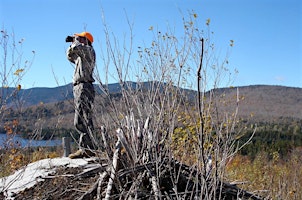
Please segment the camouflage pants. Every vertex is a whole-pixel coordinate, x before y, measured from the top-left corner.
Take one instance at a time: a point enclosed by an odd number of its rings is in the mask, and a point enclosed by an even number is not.
[[[92,111],[95,95],[95,91],[92,83],[79,83],[73,87],[75,110],[74,125],[76,129],[80,134],[79,146],[82,148],[96,149],[93,136],[94,128],[92,117],[93,112]]]

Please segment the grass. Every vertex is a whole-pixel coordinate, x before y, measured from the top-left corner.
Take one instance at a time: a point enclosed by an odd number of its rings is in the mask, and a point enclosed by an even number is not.
[[[280,159],[280,158],[277,152],[273,152],[272,159],[268,159],[269,155],[263,152],[258,154],[254,160],[252,160],[248,157],[238,155],[232,159],[229,163],[227,167],[227,179],[230,181],[242,181],[247,183],[240,186],[240,187],[249,191],[256,191],[263,196],[266,196],[270,199],[280,199],[285,200],[302,199],[302,165],[301,161],[302,157],[302,149],[296,149],[285,159]]]
[[[28,164],[42,159],[59,157],[63,155],[63,151],[62,147],[38,147],[36,148],[14,148],[4,149],[0,150],[0,177],[2,177],[7,176],[11,174],[15,171]]]

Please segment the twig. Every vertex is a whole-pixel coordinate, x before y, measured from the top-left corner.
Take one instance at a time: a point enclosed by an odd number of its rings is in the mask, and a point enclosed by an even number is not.
[[[153,174],[151,177],[152,190],[153,188],[154,196],[155,200],[158,200],[160,196],[160,192],[157,186],[157,180],[155,176]]]
[[[107,187],[105,198],[104,200],[109,200],[110,198],[113,182],[115,178],[115,174],[117,170],[117,163],[119,156],[119,155],[121,148],[121,142],[118,138],[118,140],[116,144],[116,149],[113,156],[113,161],[112,165],[111,172]]]
[[[88,200],[93,199],[93,198],[95,195],[97,190],[98,182],[97,180],[90,189],[81,196],[78,200]]]
[[[200,62],[199,67],[197,71],[197,75],[198,79],[197,80],[198,98],[198,107],[200,122],[200,139],[201,145],[200,143],[201,148],[201,152],[202,162],[203,166],[206,166],[205,155],[205,151],[204,146],[205,142],[204,135],[204,120],[203,105],[203,101],[201,97],[201,76],[201,72],[203,65],[204,44],[204,40],[202,37],[201,39],[201,48]],[[203,174],[206,175],[206,169],[207,168],[203,167]]]
[[[98,173],[99,172],[103,170],[103,166],[101,165],[92,165],[92,166],[86,169],[82,172],[76,175],[79,177],[89,177],[93,175]]]
[[[116,130],[117,136],[121,144],[125,148],[126,152],[127,155],[132,162],[134,162],[134,156],[133,156],[134,154],[126,138],[122,129],[118,129]]]
[[[104,150],[106,150],[107,153],[110,153],[111,151],[107,142],[108,142],[108,140],[106,130],[104,126],[101,126],[101,134],[104,146],[104,147],[101,148]],[[113,155],[107,155],[111,157]]]
[[[99,178],[97,182],[98,183],[97,186],[97,200],[101,200],[101,188],[103,181],[106,176],[108,176],[108,174],[106,171],[102,173]]]
[[[73,177],[76,175],[72,174],[65,174],[61,175],[50,175],[42,177],[39,178],[46,179],[51,179],[59,177]]]

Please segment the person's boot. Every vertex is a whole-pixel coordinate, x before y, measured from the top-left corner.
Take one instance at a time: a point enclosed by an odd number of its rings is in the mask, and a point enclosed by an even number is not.
[[[80,149],[74,153],[69,155],[68,157],[72,159],[79,158],[88,158],[96,156],[96,155],[93,151],[89,150],[86,150]]]
[[[75,153],[70,154],[68,157],[72,159],[79,158],[83,158],[84,152],[82,149],[77,150]]]

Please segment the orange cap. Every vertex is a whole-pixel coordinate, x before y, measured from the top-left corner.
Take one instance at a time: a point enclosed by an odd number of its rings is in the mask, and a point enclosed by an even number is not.
[[[88,32],[83,32],[81,33],[77,33],[73,35],[78,36],[79,36],[87,38],[92,44],[93,42],[93,36]]]

